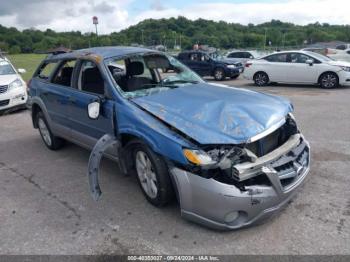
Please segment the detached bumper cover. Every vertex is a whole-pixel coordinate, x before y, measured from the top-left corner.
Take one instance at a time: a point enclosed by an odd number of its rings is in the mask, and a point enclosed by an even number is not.
[[[310,150],[308,142],[303,137],[299,135],[299,141],[297,145],[292,145],[289,151],[275,157],[264,163],[259,163],[259,168],[255,172],[265,173],[269,181],[266,185],[260,185],[246,186],[244,192],[235,186],[219,182],[213,179],[207,179],[175,167],[171,169],[171,173],[176,184],[180,201],[182,217],[215,229],[224,230],[241,228],[261,221],[271,216],[283,207],[295,194],[305,179],[309,171],[310,161]],[[279,152],[277,148],[274,153]]]

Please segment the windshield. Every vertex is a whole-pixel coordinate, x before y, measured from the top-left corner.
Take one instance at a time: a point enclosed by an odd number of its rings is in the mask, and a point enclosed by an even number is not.
[[[214,53],[209,53],[209,56],[214,60],[218,60],[216,61],[222,60],[225,58],[220,54],[217,52],[212,52]]]
[[[105,61],[105,63],[109,70],[115,82],[117,87],[123,95],[127,98],[150,95],[156,93],[169,90],[175,88],[204,82],[198,75],[179,62],[174,57],[158,53],[145,53],[119,58],[112,58]]]
[[[311,56],[312,56],[317,59],[323,62],[334,61],[334,60],[327,56],[314,52],[307,51],[306,53]]]
[[[4,61],[0,61],[0,75],[9,75],[16,74],[15,70],[13,68],[8,62]]]

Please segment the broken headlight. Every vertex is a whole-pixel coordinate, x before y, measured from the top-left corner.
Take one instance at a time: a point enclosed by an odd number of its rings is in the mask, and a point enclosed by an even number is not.
[[[216,163],[207,153],[201,150],[198,150],[184,149],[183,152],[186,159],[191,163],[196,165],[203,166],[212,165]]]

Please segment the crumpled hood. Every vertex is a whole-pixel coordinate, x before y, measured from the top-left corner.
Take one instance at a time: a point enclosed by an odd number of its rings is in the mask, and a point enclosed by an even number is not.
[[[248,139],[262,132],[281,121],[288,113],[292,111],[292,107],[289,101],[279,97],[242,89],[203,83],[181,87],[147,96],[132,99],[132,101],[144,109],[187,135],[201,144],[238,144],[246,142]]]

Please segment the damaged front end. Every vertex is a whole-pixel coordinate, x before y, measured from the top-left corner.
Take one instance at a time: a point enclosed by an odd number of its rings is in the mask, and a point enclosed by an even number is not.
[[[234,229],[249,225],[269,216],[286,204],[294,194],[305,178],[309,170],[310,162],[310,149],[308,143],[297,129],[293,116],[289,114],[280,126],[276,126],[263,136],[257,136],[257,140],[252,138],[248,143],[237,145],[209,145],[200,147],[212,161],[205,165],[172,166],[170,170],[177,187],[183,216],[188,219],[218,229]]]

